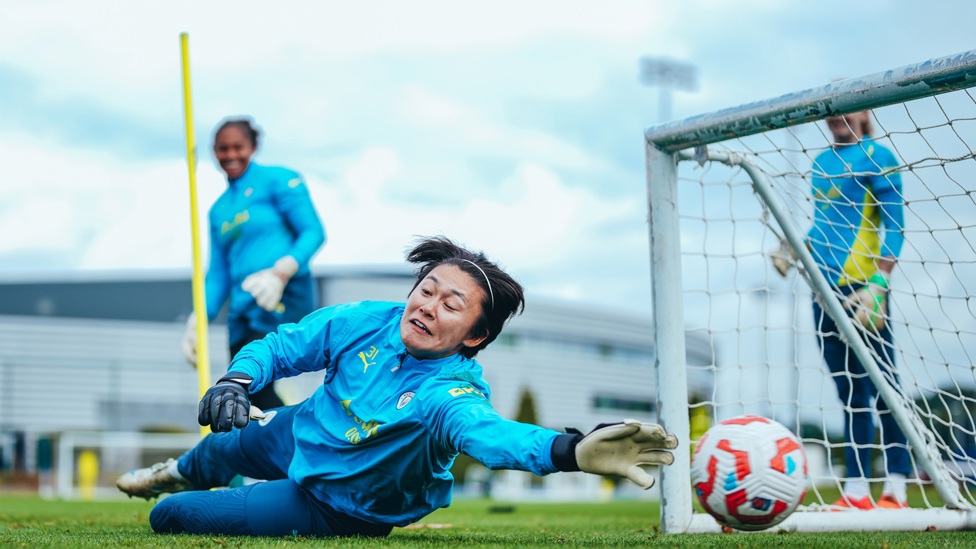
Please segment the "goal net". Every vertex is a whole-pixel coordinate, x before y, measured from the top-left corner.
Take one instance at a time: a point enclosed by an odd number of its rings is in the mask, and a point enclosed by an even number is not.
[[[976,528],[976,297],[976,91],[976,50],[650,128],[646,133],[652,276],[657,354],[659,419],[666,428],[694,442],[708,424],[741,414],[763,415],[782,423],[802,437],[810,465],[810,485],[804,505],[778,528],[803,531],[950,528]],[[864,222],[859,227],[821,214],[838,197],[813,192],[816,182],[834,177],[862,181],[900,178],[904,242],[892,275],[884,320],[892,335],[890,342],[875,342],[879,334],[852,320],[845,307],[846,292],[835,271],[820,268],[825,252],[808,235],[816,223],[882,240],[893,227]],[[908,494],[912,509],[828,512],[848,480],[845,449],[851,445],[844,433],[852,414],[873,414],[876,433],[869,444],[871,458],[860,468],[875,501],[880,495],[892,454],[909,449]],[[663,531],[677,533],[721,530],[712,518],[698,512],[688,477],[689,447],[682,445],[673,466],[661,469]],[[883,148],[894,154],[893,164],[849,165],[847,174],[824,173],[822,152],[837,157],[826,118],[870,110],[871,139],[852,144],[870,155]],[[864,372],[833,374],[871,379],[889,408],[845,409],[819,341],[838,336],[864,366]],[[684,364],[684,329],[703,332],[714,345],[715,363],[702,368]],[[686,377],[704,374],[714,380],[710,394],[688,394]],[[908,440],[902,444],[886,442],[882,419],[894,418]],[[791,269],[782,277],[771,261],[784,243],[795,252],[779,255]],[[887,209],[867,192],[863,200],[848,207]],[[814,303],[837,325],[826,330],[815,318]]]

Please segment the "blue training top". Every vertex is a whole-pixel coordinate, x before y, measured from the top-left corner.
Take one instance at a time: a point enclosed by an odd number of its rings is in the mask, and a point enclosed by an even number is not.
[[[855,283],[863,284],[877,270],[876,261],[879,257],[899,257],[904,241],[904,215],[901,174],[895,170],[899,164],[892,152],[869,138],[856,144],[836,145],[819,154],[814,161],[812,173],[812,189],[815,207],[813,225],[806,236],[811,251],[828,281],[839,286]]]
[[[249,330],[265,333],[272,331],[281,323],[296,322],[316,308],[314,286],[310,280],[309,261],[326,240],[325,232],[302,177],[294,171],[280,167],[267,167],[251,162],[242,176],[235,180],[228,180],[228,186],[209,211],[210,237],[210,259],[205,288],[208,319],[213,320],[226,300],[230,298],[228,319],[229,341],[232,345],[244,338]],[[285,289],[281,304],[276,311],[268,312],[257,306],[251,294],[241,289],[241,284],[247,276],[261,270],[271,268],[277,260],[286,255],[291,255],[298,261],[299,269]]]
[[[288,472],[291,479],[337,510],[367,521],[404,526],[450,504],[454,480],[449,470],[460,451],[493,469],[519,469],[543,475],[558,471],[549,456],[557,431],[502,418],[489,403],[489,389],[478,362],[458,354],[438,359],[419,360],[408,354],[400,337],[400,324],[405,304],[369,301],[322,308],[296,324],[282,325],[278,331],[245,346],[231,364],[229,371],[243,372],[255,378],[249,391],[256,392],[274,379],[325,369],[324,383],[297,410],[294,421],[295,452]]]

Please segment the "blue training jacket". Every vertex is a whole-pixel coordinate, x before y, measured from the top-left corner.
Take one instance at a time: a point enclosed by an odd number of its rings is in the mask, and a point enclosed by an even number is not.
[[[811,250],[828,282],[843,286],[853,283],[862,284],[876,272],[876,259],[883,256],[898,258],[904,242],[904,213],[901,175],[896,169],[899,164],[892,152],[867,137],[858,144],[836,145],[819,154],[814,161],[812,177],[812,190],[815,207],[813,224],[806,237]]]
[[[231,364],[229,371],[243,372],[255,378],[249,391],[255,392],[275,379],[326,369],[324,383],[298,409],[292,426],[296,445],[288,477],[340,511],[367,521],[405,526],[450,503],[454,480],[449,470],[460,451],[493,469],[519,469],[542,475],[556,472],[550,454],[556,431],[503,418],[490,405],[488,387],[478,362],[457,354],[438,359],[418,360],[407,353],[398,331],[405,304],[369,301],[321,308],[298,323],[281,326],[278,331],[245,346]]]
[[[235,180],[228,180],[228,187],[209,210],[210,238],[210,258],[205,287],[208,318],[213,321],[225,301],[230,300],[228,317],[229,341],[232,345],[244,338],[249,330],[267,334],[283,323],[296,322],[314,310],[316,297],[308,263],[325,241],[326,235],[303,180],[297,172],[281,167],[268,167],[251,162],[242,176]],[[273,267],[277,259],[289,254],[297,260],[299,269],[287,286],[278,310],[269,312],[257,306],[251,294],[239,287],[246,277],[258,271]]]

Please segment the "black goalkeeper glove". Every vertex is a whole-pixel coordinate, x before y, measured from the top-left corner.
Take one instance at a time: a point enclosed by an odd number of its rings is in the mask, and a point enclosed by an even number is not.
[[[229,372],[219,379],[217,383],[207,391],[199,403],[198,414],[198,423],[202,426],[209,425],[212,432],[230,432],[234,427],[241,428],[248,426],[250,406],[248,394],[248,387],[253,382],[253,378],[246,374],[238,372]]]
[[[646,490],[654,484],[654,480],[640,465],[670,465],[675,460],[670,451],[678,446],[676,436],[666,432],[660,425],[640,422],[629,418],[620,423],[600,424],[585,436],[575,429],[557,437],[551,449],[551,461],[561,471],[581,471],[596,474],[626,477]]]

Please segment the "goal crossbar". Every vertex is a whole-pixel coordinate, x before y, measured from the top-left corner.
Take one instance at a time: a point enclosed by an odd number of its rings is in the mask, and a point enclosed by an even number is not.
[[[976,86],[976,49],[861,77],[851,78],[773,98],[654,126],[645,131],[645,141],[661,151],[672,153],[689,148],[772,130],[820,120],[826,117],[872,109]]]

